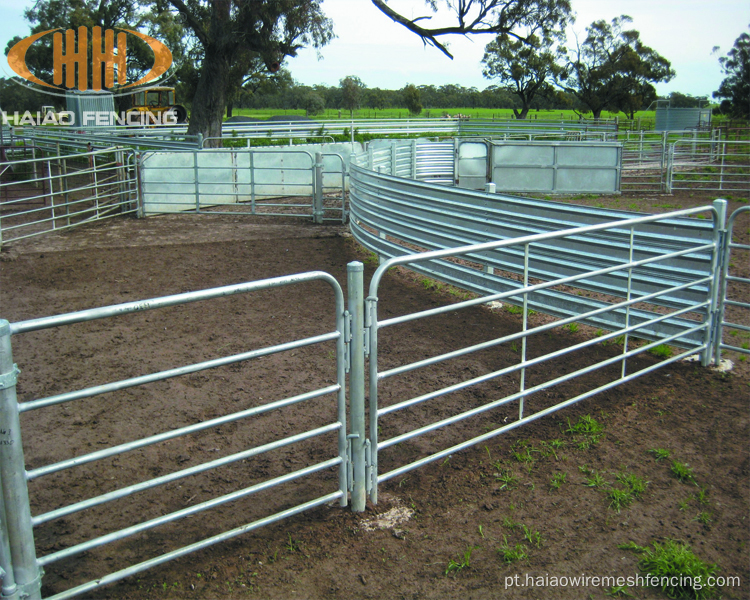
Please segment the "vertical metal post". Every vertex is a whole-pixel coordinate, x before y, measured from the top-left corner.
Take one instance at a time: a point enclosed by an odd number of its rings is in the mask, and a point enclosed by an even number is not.
[[[316,152],[313,175],[313,222],[317,224],[322,224],[324,212],[323,207],[323,157],[321,152]]]
[[[66,226],[70,226],[70,195],[68,191],[69,187],[67,176],[67,159],[63,159],[61,165],[61,190],[63,193],[63,199],[65,208],[66,220]]]
[[[523,287],[527,288],[529,284],[529,244],[524,244],[524,280]],[[526,333],[528,325],[528,291],[523,294],[523,332]],[[522,345],[521,362],[525,365],[527,353],[527,336],[522,337]],[[524,365],[521,370],[520,381],[520,392],[525,391],[525,381],[526,369]],[[522,395],[519,400],[519,420],[523,419],[524,405],[525,396]]]
[[[411,173],[410,178],[417,181],[417,140],[413,139],[411,142]]]
[[[632,263],[634,256],[634,228],[632,225],[630,228],[629,255],[628,263]],[[628,277],[626,299],[629,302],[632,298],[632,266],[628,266]],[[631,306],[629,303],[626,308],[625,329],[627,330],[630,325],[630,312]],[[629,334],[626,332],[624,339],[623,350],[623,356],[627,355],[628,350]],[[625,379],[626,373],[626,367],[627,359],[624,357],[622,362],[621,377]]]
[[[717,199],[712,203],[717,213],[714,224],[714,233],[713,237],[714,247],[712,265],[713,279],[709,290],[710,302],[706,315],[707,325],[704,337],[705,349],[701,354],[701,364],[705,367],[710,364],[712,355],[716,350],[716,357],[721,356],[716,347],[721,342],[722,332],[721,316],[723,305],[722,279],[725,254],[728,243],[726,225],[728,202],[722,199]]]
[[[256,210],[255,176],[254,157],[254,153],[252,150],[249,154],[250,183],[251,201],[251,214],[255,214]]]
[[[368,344],[369,358],[369,421],[370,443],[370,465],[369,470],[370,482],[369,498],[375,505],[378,500],[378,488],[377,484],[378,474],[378,380],[378,345],[377,341],[378,329],[378,317],[377,313],[378,305],[378,300],[376,296],[368,296],[366,300],[367,307],[365,317],[365,323],[369,336]]]
[[[10,545],[10,553],[13,566],[13,574],[21,596],[30,600],[39,600],[41,596],[41,572],[36,559],[30,508],[16,392],[16,385],[18,370],[13,361],[11,345],[10,324],[5,320],[0,320],[0,478],[5,509],[6,529]]]
[[[50,204],[52,220],[52,230],[56,229],[55,199],[55,196],[53,184],[53,180],[51,172],[51,160],[47,160],[47,172],[49,184],[50,192]]]
[[[195,200],[196,212],[200,214],[200,205],[199,182],[198,151],[193,151],[194,159],[194,163],[193,167],[194,173],[194,182]]]
[[[366,465],[365,456],[366,434],[365,424],[364,391],[365,380],[364,371],[364,306],[363,275],[364,267],[361,262],[355,261],[347,264],[347,283],[348,305],[351,321],[350,360],[349,388],[350,394],[350,437],[353,467],[352,508],[354,512],[364,511],[366,500]]]
[[[92,166],[92,174],[94,186],[95,208],[96,212],[96,216],[98,219],[100,215],[99,196],[99,192],[96,159],[96,155],[91,154]]]

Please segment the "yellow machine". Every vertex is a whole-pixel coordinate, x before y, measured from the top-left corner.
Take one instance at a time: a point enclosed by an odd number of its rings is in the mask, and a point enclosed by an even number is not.
[[[137,120],[131,113],[140,113],[140,122],[144,125],[152,125],[155,116],[157,123],[165,124],[169,122],[176,123],[186,123],[188,119],[188,113],[185,107],[175,103],[175,89],[170,87],[153,87],[139,90],[131,95],[131,107],[127,112],[129,117],[128,122]],[[152,117],[147,113],[151,113],[154,117]],[[169,115],[164,115],[171,112]]]

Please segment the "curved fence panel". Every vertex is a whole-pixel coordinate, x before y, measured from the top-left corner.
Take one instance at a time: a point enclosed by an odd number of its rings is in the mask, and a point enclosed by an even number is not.
[[[546,240],[533,247],[527,270],[522,249],[510,246],[468,253],[461,261],[439,260],[413,266],[414,270],[433,278],[479,294],[503,293],[522,288],[521,277],[526,270],[530,278],[548,281],[564,277],[576,277],[575,286],[560,285],[530,293],[527,300],[531,309],[565,319],[606,307],[615,296],[651,294],[658,290],[679,287],[629,311],[629,318],[647,322],[664,307],[681,308],[691,306],[707,295],[713,270],[714,228],[709,220],[683,218],[692,211],[684,211],[643,223],[635,233],[628,228],[613,227],[581,237],[574,235]],[[632,213],[484,193],[432,185],[393,177],[352,165],[350,198],[351,230],[357,240],[384,260],[425,251],[433,251],[611,222],[638,216]],[[673,317],[639,333],[645,338],[655,340],[684,330],[686,317]],[[598,328],[613,330],[623,327],[627,311],[617,310],[584,318],[582,322]],[[632,251],[634,259],[646,261],[629,273],[616,270],[601,273],[627,258]],[[702,345],[703,335],[695,332],[675,339],[674,344],[688,348]],[[519,306],[525,301],[521,295],[510,295],[504,301]],[[705,320],[705,310],[699,309],[691,318]]]

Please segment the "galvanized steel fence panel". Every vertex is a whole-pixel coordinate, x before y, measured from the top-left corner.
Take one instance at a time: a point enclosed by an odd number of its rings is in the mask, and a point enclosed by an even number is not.
[[[673,222],[680,217],[709,212],[713,217],[716,231],[723,226],[726,203],[718,200],[717,205],[676,212],[670,215],[642,217],[443,250],[408,254],[386,260],[374,274],[370,284],[365,325],[369,341],[370,457],[368,487],[371,500],[377,503],[379,483],[403,476],[410,471],[492,438],[697,352],[701,354],[703,364],[708,364],[714,325],[713,319],[693,320],[679,318],[688,313],[714,314],[716,309],[716,268],[720,262],[721,246],[718,236],[706,243],[696,238],[690,247],[676,251],[666,247],[653,254],[640,254],[638,240],[640,227],[656,227],[662,219]],[[419,361],[382,370],[377,359],[380,330],[416,320],[430,318],[492,302],[519,300],[524,312],[520,331]],[[380,321],[378,310],[383,294],[380,290],[380,282],[388,269],[400,265],[447,280],[443,266],[451,259],[453,265],[465,261],[474,262],[490,253],[515,248],[523,259],[523,270],[516,289],[504,291],[491,285],[477,286],[474,281],[492,279],[492,274],[479,272],[458,282],[461,287],[477,292],[481,297]],[[383,407],[379,400],[379,388],[386,379],[405,376],[414,371],[443,364],[457,358],[506,344],[521,344],[519,361],[498,370],[491,371],[438,390],[425,390],[422,394]],[[528,321],[535,293],[562,284],[578,287],[585,281],[603,273],[620,273],[627,277],[627,289],[606,305],[532,328]],[[555,240],[576,239],[583,241],[592,234],[591,242],[596,245],[604,232],[626,233],[629,239],[626,252],[606,268],[583,271],[571,276],[555,273],[539,278],[533,265],[537,263],[536,245],[546,246]],[[379,468],[379,452],[476,417],[486,416],[480,424],[487,424],[487,413],[510,405],[519,415],[507,424],[435,452],[431,443],[429,455],[382,473]],[[527,354],[527,341],[533,336],[576,322],[585,322],[596,315],[602,316],[624,310],[624,321],[611,331],[554,352]],[[641,268],[693,254],[707,254],[713,268],[707,272],[695,273],[687,282],[663,281],[658,289],[649,293],[636,289],[632,276]],[[544,371],[534,368],[602,343],[610,343],[617,338],[622,340],[622,352],[587,367],[552,378]],[[518,392],[467,409],[456,407],[450,415],[450,394],[507,377],[519,377]],[[605,383],[553,404],[542,393],[563,383],[611,366],[616,367],[618,374]],[[685,307],[664,314],[651,313],[646,320],[637,317],[634,305],[646,302],[659,303],[659,298],[666,295],[679,296],[681,291],[691,287],[703,289],[703,293]],[[689,338],[701,342],[689,350],[635,371],[629,370],[629,361],[640,354],[667,344],[677,345]],[[408,417],[401,416],[406,409],[427,404],[436,399],[440,401],[440,419],[412,430]],[[355,235],[372,250],[381,251],[383,247],[368,243],[379,238],[362,235],[363,228],[354,229],[361,214],[353,208],[352,224]],[[380,431],[386,421],[398,420],[397,433],[388,439],[380,439]],[[659,325],[671,320],[677,327],[668,333]],[[643,344],[634,343],[634,339],[653,339],[654,332],[658,332],[655,341]],[[359,221],[361,227],[378,225]],[[390,344],[399,344],[397,335]]]
[[[677,140],[670,148],[667,181],[667,191],[686,190],[701,190],[723,192],[750,192],[750,142],[745,141],[707,140]]]
[[[587,207],[432,186],[376,173],[354,166],[351,171],[350,216],[352,232],[363,245],[381,256],[382,260],[410,254],[417,250],[436,250],[582,226],[604,223],[635,216],[624,211],[598,210]],[[629,287],[637,294],[649,294],[668,285],[685,286],[653,299],[656,305],[682,308],[693,304],[706,293],[710,283],[694,281],[711,275],[714,228],[705,220],[669,217],[644,224],[634,241],[636,255],[643,259],[671,252],[670,256],[658,262],[644,264],[630,276],[621,272],[597,273],[579,279],[574,287],[605,295],[619,295]],[[566,237],[536,245],[532,257],[530,277],[548,279],[557,273],[569,276],[611,268],[630,252],[630,231],[615,228],[587,238]],[[524,271],[524,256],[517,248],[504,247],[467,256],[473,266],[444,261],[415,265],[414,269],[428,276],[482,294],[520,289],[518,278]],[[538,289],[527,298],[532,309],[562,318],[583,314],[607,306],[606,301],[561,289]],[[625,309],[592,315],[581,322],[607,329],[619,329],[626,319]],[[649,340],[684,330],[682,317],[657,322],[656,329],[640,332]],[[674,342],[677,346],[696,347],[704,343],[699,333],[693,333]],[[638,309],[629,310],[630,319],[651,321],[653,311]],[[523,296],[512,294],[506,301],[517,306],[524,302]]]
[[[313,217],[316,221],[331,220],[346,221],[344,196],[346,184],[346,167],[342,155],[330,153],[317,153],[289,148],[276,150],[213,149],[185,152],[149,153],[143,155],[140,162],[143,214],[209,211],[213,214],[260,214],[271,216]],[[222,207],[230,207],[234,210],[222,211]]]
[[[112,149],[81,154],[19,160],[0,164],[0,244],[30,237],[124,214],[135,213],[138,207],[138,190],[134,151],[113,147]]]
[[[750,327],[736,322],[741,314],[747,315],[750,310],[750,278],[740,277],[734,274],[736,264],[750,264],[750,245],[734,241],[735,228],[742,222],[747,231],[750,231],[750,207],[741,207],[732,213],[728,221],[726,234],[722,273],[720,312],[717,318],[720,324],[717,333],[717,337],[714,341],[715,347],[715,363],[720,364],[722,350],[729,350],[745,354],[750,354]]]
[[[341,287],[331,275],[318,271],[88,310],[56,316],[11,323],[0,320],[0,475],[5,508],[0,526],[0,566],[4,571],[3,596],[40,598],[42,569],[47,565],[234,501],[288,482],[301,481],[313,474],[330,469],[338,470],[338,486],[324,495],[164,554],[59,593],[51,598],[58,600],[84,594],[115,581],[317,506],[337,500],[346,507],[349,484],[346,423],[345,378],[349,329]],[[241,294],[307,283],[319,280],[330,285],[334,293],[333,329],[329,332],[171,369],[18,403],[16,388],[19,370],[13,361],[11,338],[30,332]],[[99,398],[104,394],[303,348],[335,342],[335,383],[222,416],[91,452],[28,470],[25,463],[19,414],[44,409],[88,398]],[[27,482],[173,439],[190,435],[324,397],[331,397],[329,424],[286,435],[270,442],[87,499],[40,514],[31,515]],[[335,435],[339,442],[331,448],[330,457],[305,467],[146,521],[37,557],[34,545],[33,527],[223,466],[232,464],[324,435]],[[26,444],[34,444],[32,432],[22,431]]]

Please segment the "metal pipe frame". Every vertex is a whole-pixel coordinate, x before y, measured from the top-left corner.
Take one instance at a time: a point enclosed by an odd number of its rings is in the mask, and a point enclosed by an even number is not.
[[[744,301],[728,299],[728,282],[735,282],[745,286],[750,292],[750,278],[744,278],[730,275],[731,254],[733,249],[750,251],[750,245],[733,242],[734,227],[740,216],[746,213],[750,213],[750,206],[744,206],[734,211],[729,218],[727,225],[724,256],[721,270],[720,299],[717,320],[718,324],[714,358],[715,364],[721,364],[721,350],[729,350],[745,354],[750,354],[750,349],[735,345],[725,343],[723,337],[724,328],[731,328],[736,330],[750,332],[750,327],[725,320],[725,306],[732,306],[750,311],[750,303]]]
[[[56,230],[68,229],[82,224],[136,211],[138,192],[135,173],[122,167],[117,161],[110,162],[109,157],[114,154],[122,156],[128,163],[134,159],[134,151],[111,148],[90,153],[24,160],[12,163],[22,168],[32,168],[36,176],[19,183],[42,186],[42,191],[23,198],[1,202],[0,206],[12,208],[28,202],[41,201],[44,206],[20,210],[0,217],[0,243],[24,239]],[[90,161],[84,169],[72,169],[69,161],[86,160]],[[93,183],[67,183],[80,177],[92,176],[96,178]],[[20,182],[1,182],[0,191],[11,189]],[[11,224],[16,219],[23,219],[29,217],[30,221]],[[97,165],[96,160],[103,157],[109,162]],[[52,162],[58,164],[58,172],[53,174]],[[64,223],[60,224],[60,211],[64,212]],[[60,195],[66,201],[59,203]],[[28,233],[29,228],[39,229]],[[7,237],[13,231],[13,237]]]
[[[329,386],[214,419],[38,468],[28,472],[22,469],[12,477],[7,469],[1,481],[6,505],[10,503],[22,522],[19,529],[8,529],[10,549],[13,559],[3,554],[3,535],[0,536],[0,568],[30,564],[37,574],[21,571],[19,589],[36,599],[43,566],[62,559],[255,493],[327,469],[338,467],[338,490],[323,497],[167,554],[59,594],[55,598],[66,598],[86,592],[149,567],[182,556],[188,551],[200,549],[336,498],[343,507],[348,504],[347,491],[349,487],[346,421],[345,375],[347,363],[346,316],[343,291],[331,274],[315,271],[305,273],[91,309],[14,323],[1,322],[0,341],[7,340],[8,358],[0,351],[3,364],[10,359],[10,340],[13,335],[239,294],[322,280],[333,288],[335,304],[335,331],[258,350],[140,377],[19,404],[14,395],[17,369],[2,377],[0,391],[7,400],[0,402],[0,426],[9,418],[17,423],[23,405],[27,411],[40,408],[214,367],[313,344],[335,341],[337,384]],[[250,417],[323,396],[336,393],[336,415],[331,423],[212,461],[132,485],[32,517],[29,511],[27,481],[69,468],[212,427]],[[31,527],[171,482],[316,437],[336,433],[338,450],[333,458],[200,504],[96,538],[40,558],[36,558]],[[20,426],[10,423],[5,431],[14,431],[14,444],[6,447],[0,457],[0,470],[4,457],[16,456],[12,460],[23,466]]]
[[[688,321],[674,334],[657,336],[656,340],[634,349],[623,348],[623,352],[596,364],[528,388],[525,384],[525,373],[527,368],[622,335],[628,337],[658,323],[689,313],[711,314],[716,302],[713,292],[715,285],[713,273],[698,274],[696,279],[667,287],[647,295],[634,294],[632,288],[632,273],[635,268],[660,260],[672,260],[677,253],[686,256],[709,250],[715,265],[721,250],[721,240],[714,237],[709,245],[695,239],[694,246],[675,253],[663,248],[661,255],[634,261],[635,229],[655,222],[711,211],[716,228],[726,205],[726,201],[717,201],[714,205],[655,215],[526,236],[499,241],[431,251],[390,258],[380,265],[371,279],[367,303],[366,324],[370,341],[370,376],[371,500],[377,502],[377,485],[381,482],[448,455],[446,451],[438,452],[383,475],[378,473],[378,454],[380,450],[518,400],[519,404],[518,423],[525,423],[565,407],[599,392],[624,383],[671,362],[666,361],[627,375],[625,366],[628,359],[663,344],[675,342],[682,337],[698,334],[704,342],[679,356],[683,357],[698,351],[708,353],[712,320]],[[488,295],[437,308],[392,318],[382,322],[378,321],[378,290],[383,277],[390,268],[401,265],[414,269],[419,264],[443,259],[472,257],[507,246],[522,247],[524,259],[523,282],[519,288],[508,292]],[[382,328],[511,297],[522,298],[524,318],[521,332],[382,372],[378,371],[377,353],[379,332]],[[577,314],[561,321],[528,330],[529,294],[564,283],[573,284],[580,280],[616,270],[627,273],[628,286],[624,301],[597,309],[596,314],[625,308],[625,324],[610,333],[534,359],[528,359],[525,354],[525,342],[530,335],[591,315]],[[491,373],[382,408],[378,406],[379,380],[517,339],[522,339],[522,359],[519,363]],[[530,246],[555,238],[579,236],[611,229],[628,230],[629,246],[627,257],[617,265],[529,286]],[[521,372],[520,389],[516,393],[420,428],[383,441],[378,440],[379,418],[425,401],[517,371]],[[539,391],[616,363],[622,364],[620,376],[612,382],[529,416],[524,416],[524,399]],[[708,284],[703,300],[641,322],[632,323],[632,305],[683,289]],[[467,447],[509,430],[505,427],[450,449]]]

